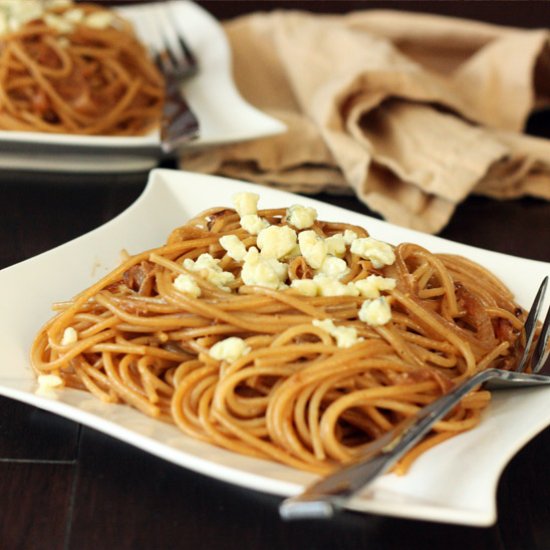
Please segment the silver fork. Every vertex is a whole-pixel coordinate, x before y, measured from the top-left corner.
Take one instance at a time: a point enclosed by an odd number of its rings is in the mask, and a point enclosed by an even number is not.
[[[199,66],[195,56],[185,39],[172,20],[168,9],[164,5],[155,18],[157,24],[156,35],[157,40],[151,40],[150,50],[157,66],[165,78],[165,99],[161,124],[161,146],[164,153],[172,153],[179,145],[190,142],[199,136],[200,125],[197,117],[183,95],[182,84],[184,80],[198,73]]]
[[[548,277],[545,277],[539,288],[524,325],[525,341],[525,349],[514,372],[493,368],[482,370],[437,400],[419,410],[415,416],[406,420],[366,447],[359,460],[340,469],[308,487],[299,495],[285,499],[281,504],[279,510],[281,517],[286,520],[309,518],[330,518],[336,510],[342,508],[353,495],[387,471],[406,453],[428,433],[432,426],[454,408],[464,396],[481,384],[490,389],[513,388],[550,384],[550,376],[540,373],[546,362],[550,351],[547,346],[550,334],[550,307],[547,313],[534,351],[531,353],[537,324],[548,283]],[[530,362],[532,374],[523,372]]]

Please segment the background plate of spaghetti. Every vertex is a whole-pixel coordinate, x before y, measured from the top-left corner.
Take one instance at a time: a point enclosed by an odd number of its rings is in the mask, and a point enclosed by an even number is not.
[[[186,98],[199,120],[201,136],[192,143],[194,147],[245,140],[271,135],[284,131],[282,124],[254,108],[241,97],[234,84],[231,73],[231,55],[225,35],[219,23],[205,10],[188,0],[178,0],[171,2],[118,7],[115,12],[131,23],[138,37],[144,45],[160,43],[158,22],[172,21],[185,38],[198,60],[200,71],[183,85]],[[10,118],[10,111],[4,107],[0,112],[0,158],[0,170],[27,170],[85,172],[144,172],[155,166],[161,156],[159,132],[156,127],[136,127],[136,135],[113,135],[101,118],[85,130],[89,135],[43,131],[27,131]],[[0,17],[7,8],[20,12],[26,21],[34,12],[32,8],[40,5],[39,0],[1,0],[0,5]],[[51,28],[61,30],[82,12],[82,7],[74,3],[69,9],[69,15],[50,21]],[[20,63],[19,57],[26,53],[11,39],[10,56],[4,51],[1,59],[12,59],[11,63]],[[3,84],[0,90],[5,105],[8,82],[13,86],[23,86],[24,82],[6,78],[7,71],[3,69]],[[99,14],[91,24],[98,28],[107,23]],[[7,32],[11,23],[1,16],[0,26]],[[40,109],[40,93],[32,99]],[[93,35],[94,26],[82,26]],[[85,110],[78,116],[90,118]],[[87,99],[74,97],[73,101]],[[80,89],[76,82],[73,90]],[[68,87],[69,96],[73,87]],[[108,129],[103,134],[103,126]]]
[[[149,417],[126,405],[103,403],[87,392],[67,388],[37,394],[38,383],[29,358],[31,346],[40,328],[52,315],[52,304],[71,297],[93,284],[120,264],[122,250],[135,254],[163,245],[172,231],[202,211],[217,205],[231,207],[234,194],[241,192],[258,192],[257,186],[212,176],[159,169],[152,171],[147,187],[139,199],[121,215],[86,235],[0,272],[0,393],[82,423],[186,468],[247,488],[283,496],[295,494],[315,478],[315,474],[273,461],[245,456],[184,435],[176,426]],[[488,525],[495,521],[495,494],[499,475],[510,458],[529,440],[550,423],[550,400],[544,387],[512,392],[496,392],[477,427],[443,442],[424,453],[414,462],[406,475],[386,474],[350,503],[351,508],[360,511],[436,521],[475,525]],[[353,224],[365,228],[373,238],[390,243],[416,243],[436,253],[459,254],[488,268],[510,288],[520,306],[528,306],[540,281],[550,270],[550,264],[504,255],[459,244],[399,227],[306,198],[263,187],[260,192],[260,208],[285,208],[293,204],[314,207],[320,220]]]

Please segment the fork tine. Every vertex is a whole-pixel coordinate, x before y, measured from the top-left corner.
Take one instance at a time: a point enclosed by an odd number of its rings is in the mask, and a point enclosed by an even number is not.
[[[526,368],[534,338],[536,329],[537,320],[539,316],[548,283],[548,275],[543,280],[538,290],[524,325],[525,339],[526,337],[525,349],[516,369],[517,372],[523,372]]]
[[[196,60],[190,48],[179,30],[167,11],[165,11],[160,23],[162,46],[165,57],[169,60],[170,65],[169,70],[176,73],[181,77],[190,76],[196,73],[198,65]]]
[[[171,43],[167,39],[164,35],[164,49],[162,50],[162,54],[166,60],[167,64],[168,70],[174,72],[179,71],[181,60],[177,56],[172,47]]]
[[[185,40],[181,33],[177,32],[177,40],[180,47],[187,61],[189,68],[189,74],[194,74],[198,69],[198,63],[196,58],[193,52]]]
[[[154,59],[155,63],[160,70],[165,74],[173,71],[173,63],[171,57],[168,53],[166,49],[163,49],[154,53]]]
[[[532,357],[532,372],[537,373],[542,369],[546,362],[550,353],[550,348],[547,347],[550,336],[550,305],[549,307]]]

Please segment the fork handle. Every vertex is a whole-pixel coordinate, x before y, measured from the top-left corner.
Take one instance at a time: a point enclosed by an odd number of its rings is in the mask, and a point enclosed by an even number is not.
[[[304,492],[296,496],[285,499],[279,507],[280,516],[286,520],[331,518],[336,510],[342,508],[355,492],[387,471],[394,462],[393,457],[393,452],[383,452],[369,459],[352,464],[339,470],[307,488]]]
[[[437,421],[441,419],[460,402],[460,400],[474,388],[484,382],[499,375],[497,369],[488,369],[478,373],[435,401],[420,410],[386,446],[373,455],[366,446],[367,457],[342,468],[313,484],[302,493],[284,500],[279,507],[280,516],[286,520],[313,518],[327,518],[332,516],[336,510],[342,508],[353,495],[387,471],[425,435]]]

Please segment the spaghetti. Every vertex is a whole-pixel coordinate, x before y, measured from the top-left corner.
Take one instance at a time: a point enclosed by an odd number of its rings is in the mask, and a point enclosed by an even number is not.
[[[416,244],[405,243],[392,247],[373,239],[361,227],[312,219],[304,226],[291,209],[251,210],[242,207],[209,209],[172,232],[165,245],[127,258],[111,273],[70,301],[55,305],[59,313],[40,330],[32,349],[32,363],[38,375],[58,375],[66,386],[89,391],[103,401],[127,403],[150,416],[176,424],[185,434],[242,454],[272,460],[322,474],[359,456],[363,447],[478,370],[492,366],[513,367],[521,350],[521,330],[525,316],[503,284],[485,269],[462,257],[431,253]],[[476,425],[491,396],[481,388],[467,396],[402,463],[402,468],[428,447]]]
[[[164,81],[144,47],[137,38],[128,22],[108,9],[92,4],[80,4],[76,7],[69,4],[58,6],[52,5],[39,17],[25,22],[18,28],[0,36],[0,128],[6,130],[94,135],[144,135],[159,124],[164,96]]]

